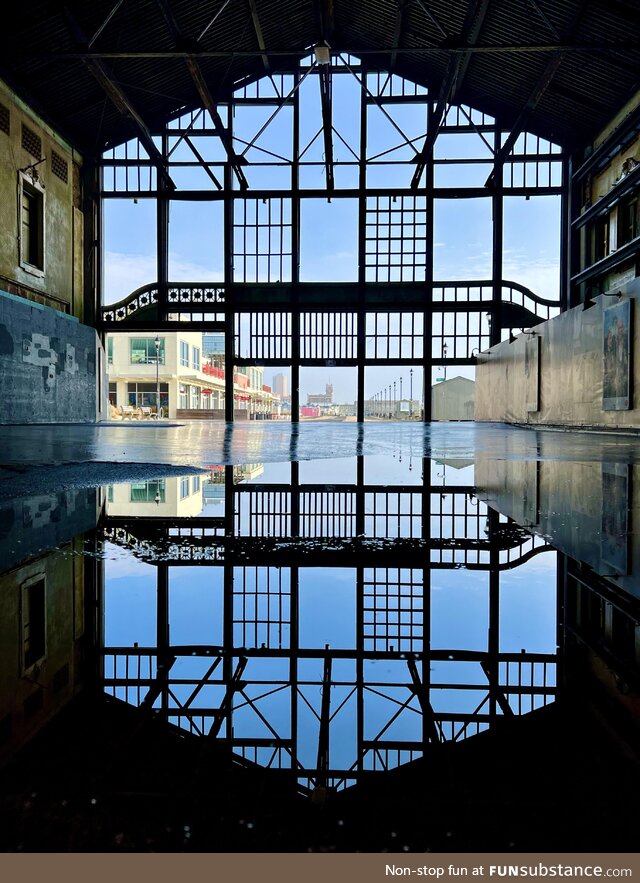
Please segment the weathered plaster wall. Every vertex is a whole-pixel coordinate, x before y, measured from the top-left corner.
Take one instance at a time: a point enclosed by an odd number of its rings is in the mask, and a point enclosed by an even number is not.
[[[75,587],[82,574],[84,562],[81,554],[75,554],[71,543],[57,553],[50,552],[0,576],[0,765],[9,758],[71,699],[79,687],[81,650],[80,645],[83,634],[83,610],[78,608]],[[44,657],[33,667],[24,672],[22,662],[23,622],[21,613],[24,583],[43,577],[45,584],[45,610],[46,632]]]
[[[83,264],[83,215],[81,210],[80,155],[50,128],[0,80],[0,104],[8,113],[8,132],[0,129],[0,288],[60,309],[82,318]],[[22,266],[20,260],[19,195],[19,170],[27,169],[43,157],[44,161],[35,166],[38,182],[44,187],[45,253],[43,274],[31,272]],[[21,143],[24,124],[41,139],[42,157],[36,158]],[[67,182],[53,172],[53,151],[67,164]]]

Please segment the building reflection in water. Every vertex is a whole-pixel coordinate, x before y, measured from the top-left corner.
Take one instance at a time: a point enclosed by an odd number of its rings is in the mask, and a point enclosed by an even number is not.
[[[76,694],[90,705],[100,763],[79,752],[97,790],[171,797],[171,817],[206,788],[222,807],[218,833],[199,831],[199,849],[393,848],[397,827],[411,849],[532,847],[575,846],[592,834],[577,817],[568,844],[549,830],[549,808],[541,796],[525,797],[522,789],[551,786],[571,750],[577,759],[607,732],[613,757],[627,763],[637,734],[638,591],[631,467],[534,461],[486,461],[468,462],[418,460],[399,451],[395,457],[319,461],[211,467],[205,473],[76,492],[59,499],[55,510],[31,535],[34,545],[20,551],[17,542],[25,516],[44,507],[25,500],[4,509],[1,541],[13,569],[3,576],[4,660],[0,723],[6,759]],[[56,736],[47,727],[8,768],[19,793],[25,766],[42,771],[41,753],[79,727],[77,717]],[[87,836],[81,848],[139,848],[139,821],[128,820],[134,834]],[[190,836],[177,840],[154,831],[151,848],[191,848]],[[238,830],[239,818],[253,818],[260,835]],[[606,807],[608,841],[619,819]],[[618,801],[608,778],[587,787],[603,786]],[[203,820],[190,803],[187,816]],[[32,712],[39,691],[46,699]]]

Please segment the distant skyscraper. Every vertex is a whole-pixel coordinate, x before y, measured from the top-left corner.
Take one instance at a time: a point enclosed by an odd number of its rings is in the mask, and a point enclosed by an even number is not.
[[[220,333],[203,333],[203,352],[206,357],[210,355],[217,355],[224,354],[224,334]]]
[[[287,374],[279,373],[273,376],[273,392],[283,400],[289,397],[289,378]]]

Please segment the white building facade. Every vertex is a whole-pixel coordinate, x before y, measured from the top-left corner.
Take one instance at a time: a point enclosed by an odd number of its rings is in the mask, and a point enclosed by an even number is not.
[[[218,365],[212,365],[203,357],[203,335],[199,332],[176,332],[163,333],[157,337],[136,333],[109,334],[106,341],[109,385],[109,400],[112,407],[112,417],[139,416],[150,411],[153,416],[157,413],[158,397],[163,416],[173,419],[207,417],[224,420],[225,396],[225,368]],[[248,367],[234,371],[234,409],[237,417],[248,419],[270,419],[281,415],[281,401],[263,381],[263,369],[259,367]]]

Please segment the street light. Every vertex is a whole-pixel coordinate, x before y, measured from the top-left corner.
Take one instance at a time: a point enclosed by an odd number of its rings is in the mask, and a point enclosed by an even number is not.
[[[159,372],[159,359],[160,345],[161,341],[157,334],[155,339],[156,359],[156,383],[157,407],[156,405],[157,410],[156,419],[160,419],[160,395]]]
[[[445,360],[444,365],[444,379],[446,382],[446,374],[447,370],[446,361],[448,350],[448,346],[446,342],[446,340],[443,344],[442,350],[443,360]]]
[[[413,377],[413,368],[411,368],[410,371],[410,404],[409,409],[410,419],[412,416],[412,407],[413,395],[412,391]]]
[[[397,415],[396,396],[396,382],[394,379],[393,384],[393,416],[395,419]]]

